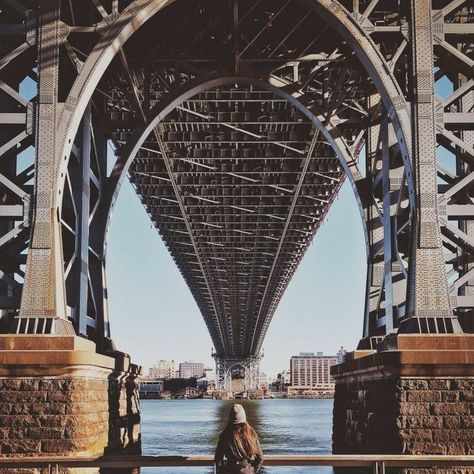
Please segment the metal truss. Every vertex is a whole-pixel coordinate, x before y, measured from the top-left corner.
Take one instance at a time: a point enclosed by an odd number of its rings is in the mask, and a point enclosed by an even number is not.
[[[365,230],[368,270],[362,347],[372,346],[379,337],[395,332],[447,333],[472,330],[473,289],[472,183],[474,82],[473,73],[473,0],[350,1],[314,0],[205,0],[201,2],[144,0],[91,0],[87,2],[7,0],[0,16],[1,51],[0,68],[0,141],[2,205],[0,247],[1,307],[5,315],[18,315],[13,330],[26,333],[72,331],[96,340],[102,350],[110,348],[105,279],[106,232],[121,183],[128,176],[186,280],[206,322],[219,358],[243,359],[258,355],[277,304],[346,176],[354,190]],[[37,82],[38,97],[28,102],[19,91],[26,76]],[[24,150],[34,145],[36,160],[24,168],[17,166]],[[107,143],[115,147],[117,162],[107,164]]]
[[[232,377],[234,371],[243,371],[244,375],[244,382],[245,392],[259,390],[260,386],[260,364],[261,356],[252,356],[240,359],[241,358],[223,358],[214,354],[216,365],[216,386],[217,390],[223,390],[231,394],[232,390]]]
[[[9,9],[9,1],[4,9],[2,5],[2,17],[0,49],[0,309],[0,326],[3,331],[8,331],[12,317],[19,308],[22,286],[25,276],[26,251],[29,245],[32,214],[31,199],[33,195],[35,128],[34,120],[35,94],[31,98],[21,93],[20,84],[28,82],[34,84],[37,80],[37,75],[34,69],[37,50],[37,22],[34,15],[14,3]]]

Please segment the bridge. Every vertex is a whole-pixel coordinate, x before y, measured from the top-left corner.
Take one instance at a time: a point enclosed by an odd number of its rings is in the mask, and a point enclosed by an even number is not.
[[[98,393],[112,384],[115,400],[132,399],[137,368],[114,347],[107,306],[106,267],[107,232],[122,182],[129,179],[186,281],[207,326],[214,345],[219,386],[228,387],[233,369],[244,369],[246,389],[257,387],[262,344],[276,307],[345,179],[351,184],[364,228],[367,257],[365,308],[359,349],[335,373],[337,384],[335,418],[342,427],[355,421],[342,419],[358,390],[379,392],[367,374],[375,367],[391,367],[375,377],[381,383],[421,376],[435,403],[442,396],[458,401],[460,387],[471,388],[474,291],[474,206],[472,195],[474,144],[474,7],[471,0],[425,0],[398,2],[379,0],[92,0],[78,3],[63,0],[3,0],[0,13],[0,310],[3,389],[22,393],[21,377],[30,377],[32,386],[50,380],[88,378],[81,368],[90,364],[94,380],[70,389],[89,396],[91,383]],[[131,445],[138,435],[130,420],[137,420],[138,407],[114,415],[115,434],[126,432]],[[356,432],[342,430],[335,438],[335,451],[364,449]],[[110,446],[115,446],[109,431],[103,430]],[[432,377],[445,377],[444,389]],[[109,144],[116,150],[114,158],[106,151]],[[471,436],[463,446],[466,451],[474,442]],[[415,449],[408,440],[403,449]]]

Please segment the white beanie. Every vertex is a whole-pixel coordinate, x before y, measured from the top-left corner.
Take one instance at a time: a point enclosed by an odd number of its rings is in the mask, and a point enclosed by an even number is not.
[[[245,411],[242,405],[238,404],[234,404],[231,408],[229,412],[229,424],[237,424],[246,423],[247,420]]]

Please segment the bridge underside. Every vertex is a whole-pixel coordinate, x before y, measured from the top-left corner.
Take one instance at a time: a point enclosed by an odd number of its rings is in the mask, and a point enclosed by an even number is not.
[[[2,0],[0,11],[0,330],[0,389],[10,393],[0,397],[1,431],[11,437],[9,444],[3,439],[0,455],[46,452],[60,456],[83,449],[97,456],[116,444],[139,441],[135,384],[137,370],[111,343],[105,270],[107,231],[121,183],[129,177],[188,284],[205,319],[215,347],[219,377],[224,387],[235,372],[249,389],[257,384],[259,350],[278,301],[346,176],[352,186],[365,231],[367,271],[362,349],[337,369],[336,413],[335,450],[365,453],[382,441],[381,452],[471,454],[474,450],[472,425],[466,424],[474,412],[474,340],[463,332],[474,331],[474,6],[472,0],[94,0]],[[56,433],[69,434],[70,441],[49,439]],[[54,428],[49,424],[51,411],[64,414],[54,417]],[[12,427],[10,414],[18,418],[18,426]],[[107,149],[115,147],[114,163]]]
[[[246,1],[207,1],[184,10],[179,3],[170,5],[148,23],[125,46],[110,68],[100,87],[111,98],[104,103],[117,148],[133,143],[137,117],[149,122],[159,113],[160,119],[141,143],[129,170],[130,179],[187,283],[205,320],[218,356],[233,359],[258,355],[270,322],[283,293],[344,180],[344,168],[332,145],[314,122],[313,118],[339,114],[340,126],[356,155],[363,142],[359,125],[366,120],[365,102],[370,80],[361,71],[356,58],[344,46],[335,51],[329,36],[315,35],[314,26],[319,17],[297,2],[272,4],[262,1],[259,5]],[[206,84],[206,78],[227,77],[218,86]],[[272,16],[268,8],[279,13],[270,29],[265,25]],[[168,95],[176,98],[163,114]]]
[[[343,181],[343,171],[333,150],[309,119],[288,102],[270,91],[249,85],[231,84],[203,92],[182,103],[165,118],[142,146],[130,169],[130,179],[190,288],[209,328],[217,353],[231,357],[245,357],[258,354],[269,322],[284,291]]]
[[[102,353],[111,349],[105,270],[107,230],[121,182],[128,176],[181,271],[205,319],[218,356],[232,358],[257,357],[274,310],[346,175],[354,190],[364,226],[368,264],[363,333],[365,347],[394,332],[457,333],[472,326],[473,295],[472,207],[473,93],[472,2],[441,0],[419,2],[274,0],[203,0],[199,2],[144,0],[94,0],[89,2],[9,0],[1,12],[0,79],[1,109],[1,190],[0,285],[1,331],[34,334],[74,332],[95,341]],[[38,94],[23,98],[25,83],[31,83]],[[114,145],[117,161],[112,164],[106,146]],[[446,84],[441,98],[433,90]],[[359,160],[360,150],[365,149],[365,160]]]

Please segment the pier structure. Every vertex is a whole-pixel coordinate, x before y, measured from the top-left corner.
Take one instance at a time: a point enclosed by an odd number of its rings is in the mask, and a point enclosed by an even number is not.
[[[334,449],[339,452],[383,451],[428,454],[441,450],[474,450],[473,430],[465,424],[474,408],[471,392],[474,289],[473,191],[474,17],[472,0],[199,0],[96,0],[77,2],[62,0],[4,0],[0,13],[0,346],[3,391],[21,399],[21,410],[1,397],[12,411],[0,423],[7,430],[10,444],[0,454],[67,453],[134,447],[139,443],[138,413],[134,397],[138,369],[114,346],[107,306],[106,264],[107,232],[121,184],[129,179],[187,283],[208,328],[221,367],[258,360],[267,329],[281,297],[345,179],[351,184],[363,224],[367,258],[365,310],[361,316],[362,336],[358,350],[336,369]],[[97,421],[97,430],[107,434],[87,448],[86,411],[98,409],[96,397],[119,409],[120,421]],[[71,387],[70,399],[54,400],[61,382]],[[75,413],[68,412],[77,399],[90,404]],[[38,417],[36,411],[59,411],[56,419]],[[371,440],[383,431],[387,442],[374,445]],[[66,436],[70,443],[37,442]],[[249,390],[259,378],[248,375]],[[85,389],[93,397],[86,402],[81,396]],[[387,396],[393,409],[382,410]]]

